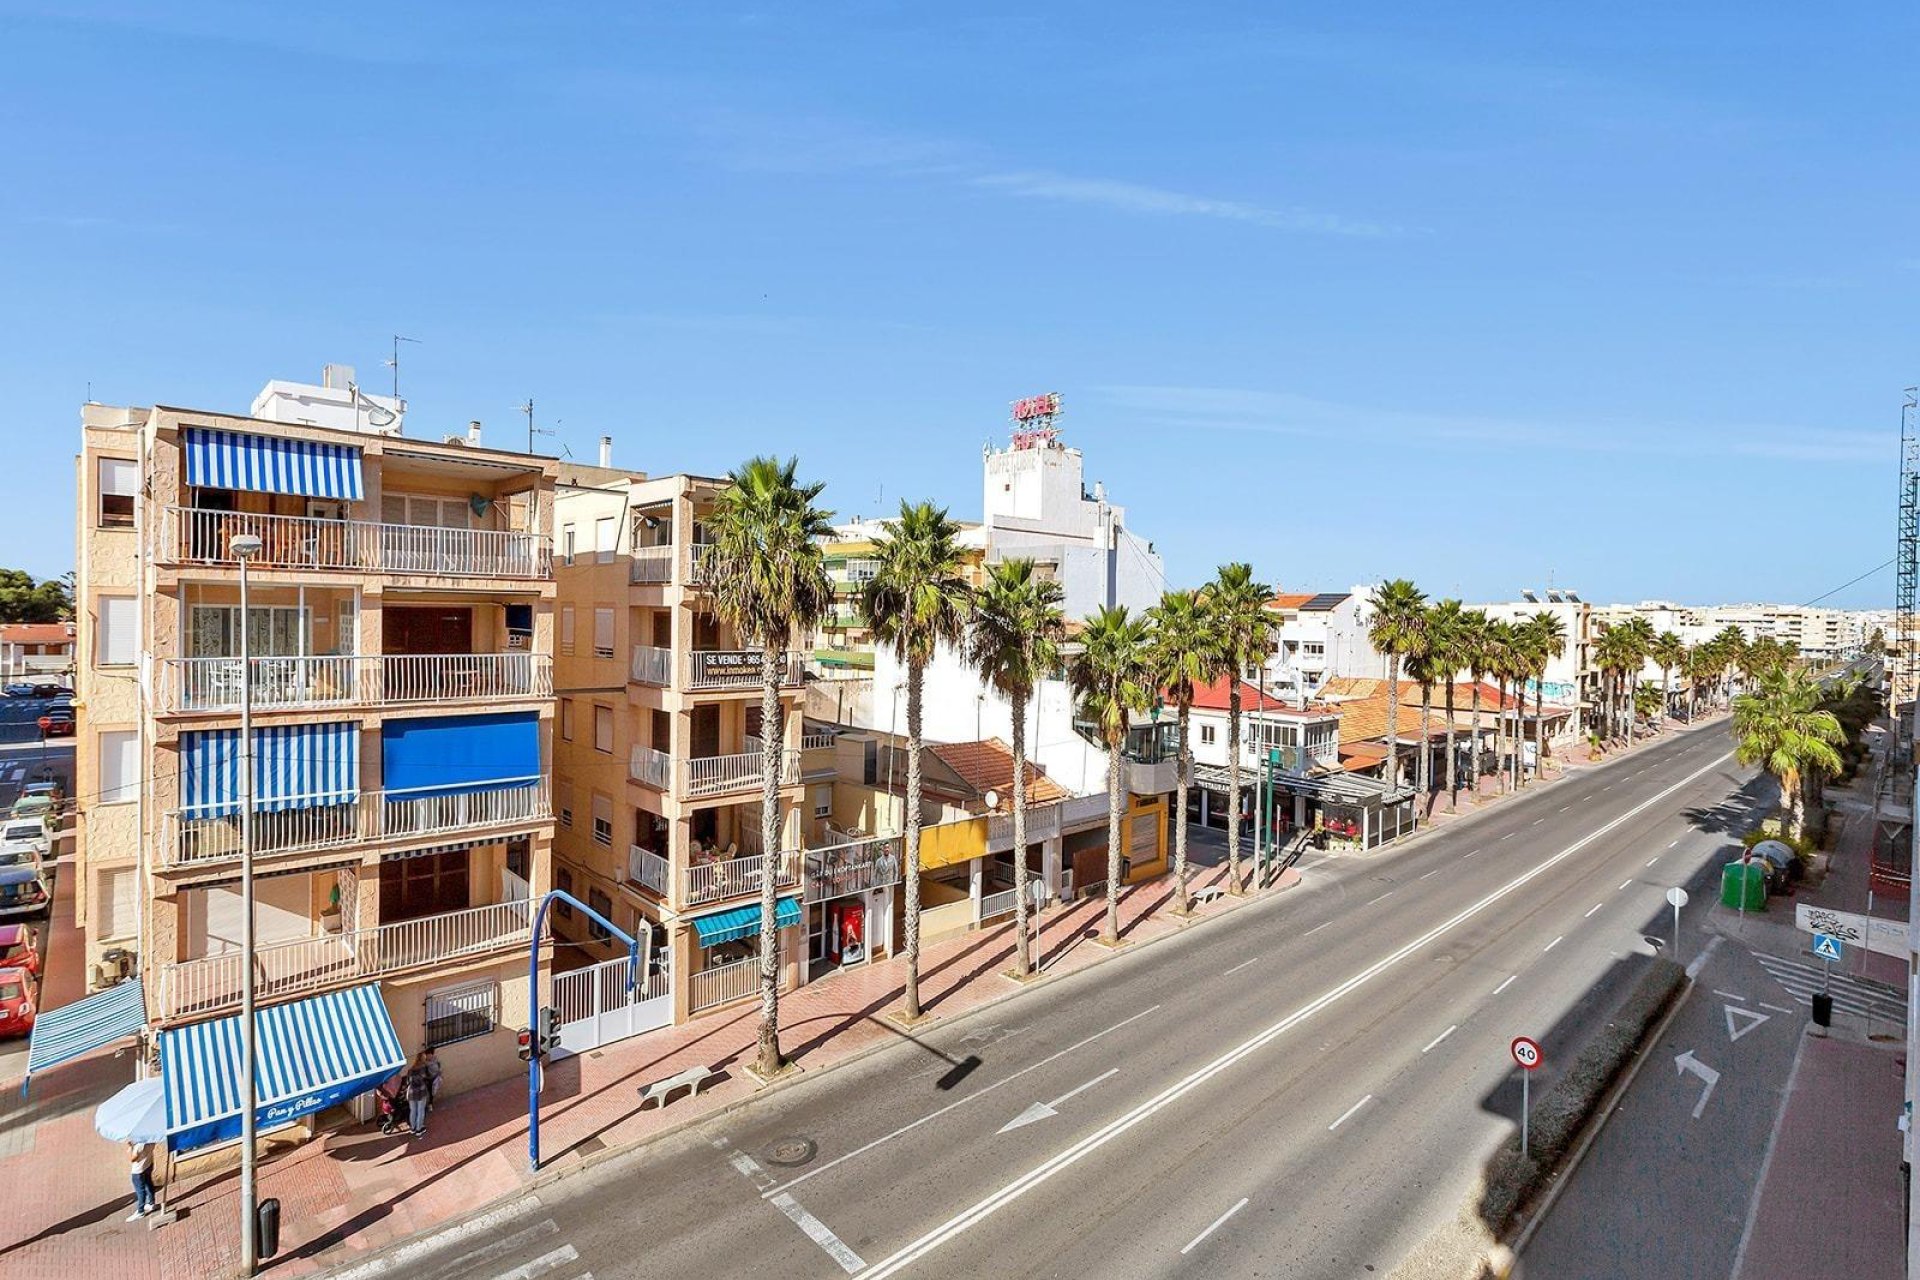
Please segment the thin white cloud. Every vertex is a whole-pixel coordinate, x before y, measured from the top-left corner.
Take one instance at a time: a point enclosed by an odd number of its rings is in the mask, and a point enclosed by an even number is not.
[[[1042,171],[980,173],[971,179],[973,185],[1001,190],[1027,198],[1101,206],[1125,212],[1169,216],[1192,216],[1230,220],[1288,231],[1353,236],[1378,236],[1398,234],[1398,228],[1300,209],[1276,209],[1243,202],[1196,195],[1119,180],[1077,177]]]

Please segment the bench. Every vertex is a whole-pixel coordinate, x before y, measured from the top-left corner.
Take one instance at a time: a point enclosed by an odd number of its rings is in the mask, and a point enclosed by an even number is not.
[[[1201,887],[1194,892],[1193,896],[1196,904],[1204,904],[1211,903],[1225,894],[1225,889],[1221,886],[1216,884]]]
[[[697,1095],[699,1085],[712,1076],[712,1069],[702,1065],[694,1065],[673,1076],[644,1086],[639,1091],[640,1103],[643,1107],[648,1101],[656,1101],[663,1108],[672,1092],[682,1087],[688,1088],[690,1097]]]

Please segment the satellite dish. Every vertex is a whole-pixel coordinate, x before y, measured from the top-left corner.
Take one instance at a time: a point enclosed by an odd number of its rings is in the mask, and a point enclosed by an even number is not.
[[[997,811],[1000,806],[1000,798],[997,790],[990,789],[985,792],[983,799],[990,811]]]
[[[469,496],[469,506],[474,516],[478,517],[486,515],[491,505],[491,499],[483,494],[474,493]]]

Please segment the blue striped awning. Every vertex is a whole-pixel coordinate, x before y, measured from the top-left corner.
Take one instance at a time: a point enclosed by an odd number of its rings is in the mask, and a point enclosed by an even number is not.
[[[97,994],[53,1010],[39,1013],[33,1027],[22,1090],[24,1094],[33,1074],[61,1066],[101,1048],[140,1033],[148,1021],[141,981],[129,978]]]
[[[699,945],[704,948],[754,935],[760,928],[762,909],[759,904],[752,904],[694,918],[692,922],[697,932]],[[776,901],[775,928],[786,928],[800,923],[802,914],[798,897],[782,897]]]
[[[189,426],[184,433],[187,484],[193,486],[356,501],[363,500],[362,451],[358,447]]]
[[[290,1123],[377,1086],[405,1066],[407,1061],[375,982],[370,984],[259,1010],[256,1014],[257,1126],[262,1131]],[[162,1032],[159,1040],[169,1151],[182,1152],[236,1137],[240,1131],[240,1027],[237,1015]]]
[[[359,794],[359,724],[350,721],[315,724],[264,727],[254,729],[254,788],[256,813],[349,804]],[[180,736],[183,807],[188,818],[228,817],[239,812],[241,796],[240,773],[241,742],[238,729],[183,732]]]

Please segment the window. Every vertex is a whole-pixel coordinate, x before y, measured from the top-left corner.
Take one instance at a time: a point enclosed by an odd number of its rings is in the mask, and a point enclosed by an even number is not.
[[[595,704],[594,711],[594,746],[597,751],[612,754],[614,742],[613,713],[611,708]]]
[[[101,596],[97,602],[97,622],[96,663],[102,666],[132,665],[136,659],[137,601],[135,597],[119,597]]]
[[[588,905],[602,917],[610,919],[612,915],[612,903],[609,895],[599,888],[589,890]],[[611,936],[608,930],[595,919],[589,917],[588,926],[590,935],[597,941],[608,941]]]
[[[595,843],[611,848],[613,841],[612,802],[610,798],[596,794],[591,798],[592,814],[592,837]]]
[[[573,798],[572,787],[560,783],[556,788],[558,795],[558,820],[562,827],[571,828],[573,824]]]
[[[1203,723],[1200,727],[1200,742],[1204,745],[1212,745],[1216,740],[1216,731],[1215,726]]]
[[[137,798],[139,773],[138,736],[134,730],[101,731],[98,736],[99,764],[99,804],[116,804],[132,802]]]
[[[496,982],[486,981],[431,992],[425,997],[426,1048],[433,1049],[489,1034],[498,1023],[498,988]]]
[[[563,564],[569,566],[573,565],[575,560],[576,532],[575,526],[571,524],[562,525],[561,539],[562,559]]]
[[[137,927],[135,896],[137,885],[137,869],[130,867],[101,871],[98,880],[98,887],[91,904],[95,914],[91,930],[101,939],[127,938],[135,935]]]
[[[594,644],[595,656],[603,658],[613,658],[615,650],[615,618],[614,609],[610,607],[595,607],[594,612]]]
[[[573,890],[573,877],[570,869],[562,867],[555,870],[555,887],[559,892],[571,895]],[[571,920],[574,914],[572,906],[563,898],[554,904],[561,918]]]
[[[560,728],[562,740],[572,741],[574,736],[574,704],[572,699],[562,697],[559,701],[560,715]]]
[[[560,620],[560,650],[563,655],[570,655],[574,654],[575,612],[573,605],[562,606]]]
[[[138,486],[138,464],[131,460],[108,458],[100,458],[98,470],[99,502],[98,525],[103,528],[132,528],[134,521],[134,504]]]
[[[614,561],[617,525],[615,517],[602,517],[595,521],[595,549],[597,562],[603,564]]]
[[[832,785],[824,785],[813,788],[812,796],[813,804],[813,813],[816,818],[825,818],[830,817],[832,810]]]

